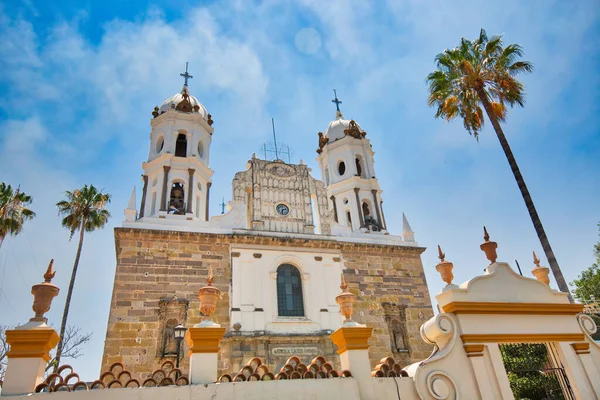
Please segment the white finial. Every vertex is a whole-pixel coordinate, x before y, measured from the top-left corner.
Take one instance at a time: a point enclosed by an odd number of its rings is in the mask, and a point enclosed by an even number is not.
[[[405,214],[404,213],[402,214],[403,220],[403,234],[402,234],[405,241],[415,242],[414,233],[407,219]]]
[[[127,207],[124,212],[125,216],[125,222],[131,222],[135,221],[137,216],[136,203],[136,187],[134,186],[129,200],[128,203]]]
[[[132,190],[130,198],[128,204],[127,209],[136,209],[136,187],[134,186]]]

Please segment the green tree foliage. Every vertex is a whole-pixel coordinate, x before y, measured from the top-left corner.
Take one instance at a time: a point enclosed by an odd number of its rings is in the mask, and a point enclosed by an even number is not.
[[[21,192],[19,188],[13,191],[11,185],[1,181],[0,186],[0,247],[6,236],[11,235],[15,236],[21,232],[24,222],[35,217],[35,213],[27,207],[32,203],[32,198],[24,192]]]
[[[515,44],[504,45],[501,35],[489,37],[482,28],[478,38],[471,40],[463,38],[455,49],[447,49],[436,56],[437,70],[428,75],[427,80],[429,87],[429,106],[437,106],[436,118],[442,118],[449,121],[456,118],[461,119],[467,132],[477,138],[484,124],[484,109],[494,129],[511,168],[550,266],[560,290],[569,293],[569,289],[560,269],[542,225],[527,187],[500,123],[506,120],[507,106],[524,105],[524,86],[516,77],[520,74],[533,72],[533,64],[519,59],[523,56],[522,46]]]
[[[600,241],[594,245],[594,251],[595,261],[592,266],[582,272],[574,281],[570,283],[574,288],[573,293],[575,298],[581,302],[589,300],[594,296],[596,300],[600,301]],[[600,229],[600,224],[597,225]]]
[[[516,400],[534,400],[557,399],[565,399],[557,375],[560,372],[551,370],[552,366],[549,362],[548,351],[545,344],[508,344],[506,345],[501,345],[501,349],[504,365],[508,375],[510,385]]]
[[[60,334],[60,340],[57,349],[55,360],[54,371],[58,369],[65,346],[65,332],[70,304],[83,243],[84,236],[84,232],[92,232],[105,226],[111,215],[105,208],[110,201],[111,196],[100,191],[93,185],[84,185],[83,188],[65,192],[66,200],[61,201],[56,204],[59,210],[59,214],[63,216],[62,225],[70,231],[70,239],[79,230],[79,242],[68,290],[62,320]]]
[[[580,302],[595,303],[596,305],[594,308],[600,307],[600,241],[597,242],[594,247],[595,262],[587,269],[582,272],[570,285],[574,287],[573,293],[575,298]],[[599,328],[597,332],[592,337],[596,340],[600,340],[600,312],[589,314]],[[598,223],[600,237],[600,222],[599,225]]]

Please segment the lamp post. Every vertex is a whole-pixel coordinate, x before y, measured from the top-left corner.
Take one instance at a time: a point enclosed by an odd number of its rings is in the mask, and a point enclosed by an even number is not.
[[[174,332],[175,338],[177,342],[177,349],[176,364],[176,368],[179,368],[180,364],[180,355],[181,343],[186,334],[187,328],[185,327],[181,324],[180,324],[174,328]]]

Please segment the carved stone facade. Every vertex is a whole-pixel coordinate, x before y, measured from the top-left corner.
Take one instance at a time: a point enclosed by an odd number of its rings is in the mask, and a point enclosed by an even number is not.
[[[271,161],[252,158],[248,162],[246,171],[238,172],[233,181],[233,195],[235,204],[244,204],[246,208],[247,229],[277,232],[330,234],[329,211],[326,191],[323,183],[310,176],[310,169],[304,164],[289,164],[279,161]]]
[[[237,315],[231,301],[233,260],[243,260],[244,251],[259,255],[256,262],[268,262],[268,248],[279,247],[281,254],[314,253],[319,255],[311,258],[315,269],[302,283],[305,295],[317,296],[324,279],[319,278],[319,268],[334,268],[343,271],[349,290],[357,296],[354,319],[374,328],[369,356],[373,367],[383,358],[392,354],[398,359],[390,332],[389,317],[400,319],[406,329],[405,335],[408,351],[399,357],[406,363],[428,357],[431,349],[419,336],[419,326],[433,315],[420,257],[423,248],[402,245],[362,244],[314,237],[314,239],[236,234],[199,233],[141,229],[115,228],[117,266],[102,366],[103,371],[117,360],[129,366],[132,372],[144,376],[162,365],[165,359],[175,360],[172,354],[162,355],[163,348],[172,350],[170,342],[165,340],[165,330],[176,321],[189,326],[200,323],[201,317],[197,294],[200,287],[204,286],[209,266],[214,270],[215,284],[222,292],[213,320],[228,330],[219,355],[219,373],[237,370],[255,356],[265,358],[271,370],[275,370],[293,353],[301,356],[303,362],[308,362],[318,353],[324,355],[338,367],[339,359],[328,335],[331,323],[314,316],[296,325],[308,324],[315,327],[312,331],[292,333],[265,325],[253,331],[245,331],[231,315]],[[180,368],[186,373],[189,367],[188,348],[183,348]],[[268,307],[255,304],[252,313],[263,313]],[[334,315],[333,308],[321,310],[320,314]],[[334,298],[327,300],[325,306],[335,304]],[[395,314],[404,309],[404,318]]]

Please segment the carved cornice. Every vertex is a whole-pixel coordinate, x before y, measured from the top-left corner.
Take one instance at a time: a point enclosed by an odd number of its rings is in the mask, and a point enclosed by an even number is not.
[[[455,301],[442,306],[443,311],[447,313],[462,314],[514,314],[537,315],[575,315],[583,311],[583,304],[531,303],[492,302],[463,302]]]
[[[219,353],[219,344],[227,328],[215,327],[204,327],[198,328],[194,327],[188,329],[185,339],[189,347],[189,355],[200,353]]]
[[[584,340],[584,334],[578,334],[571,333],[567,334],[465,334],[460,336],[464,344],[471,343],[531,343],[554,342],[576,342]]]
[[[467,353],[467,357],[476,357],[483,356],[485,345],[481,344],[466,344],[463,346],[466,353]]]
[[[590,352],[589,347],[590,349],[590,344],[586,342],[582,342],[578,343],[572,343],[571,345],[575,351],[577,355],[585,354],[589,354]]]
[[[349,350],[368,350],[369,348],[368,339],[372,336],[373,327],[341,327],[330,335],[331,340],[338,348],[336,353],[341,354]]]

